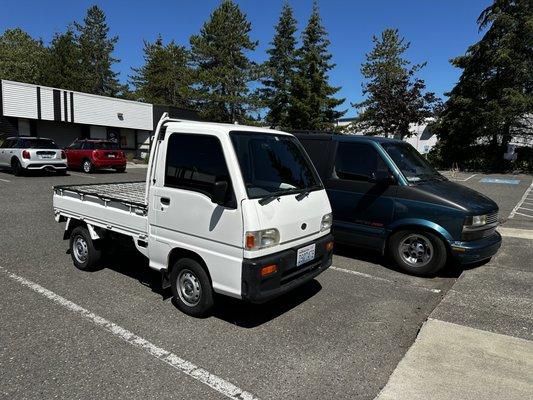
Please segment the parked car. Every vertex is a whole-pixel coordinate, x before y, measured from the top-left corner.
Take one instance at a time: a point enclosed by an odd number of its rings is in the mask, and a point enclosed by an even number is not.
[[[471,189],[450,181],[439,173],[410,145],[402,141],[377,137],[318,134],[297,134],[313,161],[326,187],[333,211],[333,232],[336,241],[378,250],[383,254],[388,253],[397,264],[407,272],[422,275],[433,275],[443,267],[450,256],[462,263],[470,263],[490,258],[496,253],[501,244],[501,236],[496,230],[498,223],[498,205],[487,197]]]
[[[69,169],[77,169],[81,168],[85,173],[90,173],[97,169],[113,168],[118,172],[125,172],[127,161],[124,152],[120,150],[118,144],[111,141],[88,139],[75,140],[67,149],[65,149]]]
[[[161,272],[163,287],[170,287],[177,305],[185,313],[196,316],[205,315],[214,303],[213,292],[253,302],[262,302],[289,291],[312,279],[331,265],[333,244],[331,233],[331,209],[326,192],[314,167],[297,139],[289,133],[254,127],[171,120],[165,113],[154,134],[146,180],[142,182],[88,185],[58,186],[54,187],[53,206],[57,222],[66,221],[65,238],[70,238],[70,249],[74,265],[81,270],[88,270],[97,263],[103,246],[113,237],[127,237],[149,260],[150,267]]]
[[[28,171],[45,170],[57,172],[59,174],[65,174],[67,169],[65,152],[59,148],[53,140],[39,137],[9,137],[4,140],[0,139],[0,167],[7,167],[11,168],[14,174],[18,176],[22,175]]]

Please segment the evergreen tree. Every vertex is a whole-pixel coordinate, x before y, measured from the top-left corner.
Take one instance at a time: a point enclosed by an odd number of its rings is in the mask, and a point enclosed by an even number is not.
[[[41,41],[33,39],[30,35],[18,28],[6,30],[0,37],[0,79],[11,80],[36,84],[42,84],[44,66],[46,59],[46,50]]]
[[[450,93],[441,116],[435,127],[443,146],[444,158],[450,162],[462,163],[472,157],[470,146],[482,143],[491,143],[490,152],[477,155],[489,160],[493,167],[502,162],[502,153],[513,134],[531,134],[531,120],[527,125],[527,120],[533,112],[533,3],[529,0],[495,0],[493,4],[484,10],[478,18],[479,30],[486,30],[481,40],[468,48],[466,54],[451,61],[454,66],[463,70],[461,77]]]
[[[80,91],[84,90],[83,82],[84,74],[84,69],[82,63],[80,50],[77,44],[75,34],[70,26],[65,33],[59,34],[55,34],[50,46],[47,59],[43,80],[45,85],[54,87]]]
[[[254,50],[258,43],[250,39],[251,25],[236,4],[230,0],[225,0],[214,11],[207,22],[203,26],[199,34],[190,37],[192,63],[195,68],[196,89],[195,94],[197,105],[204,117],[212,121],[229,122],[242,121],[249,119],[249,112],[258,106],[258,99],[250,90],[249,85],[258,78],[256,65],[248,59],[245,52]]]
[[[118,40],[118,36],[109,37],[109,30],[103,10],[94,4],[87,11],[83,24],[75,23],[78,34],[77,38],[81,54],[82,61],[85,69],[83,83],[84,90],[90,93],[101,95],[115,96],[121,92],[122,88],[117,79],[118,74],[112,70],[112,66],[119,61],[112,54]]]
[[[191,71],[188,64],[189,57],[188,52],[183,46],[178,46],[173,40],[165,46],[160,34],[154,43],[144,42],[144,56],[145,64],[141,67],[137,69],[133,69],[134,75],[129,78],[136,90],[136,97],[143,101],[157,104],[172,105],[178,107],[187,108],[191,106],[190,97],[190,93],[192,81]]]
[[[438,103],[434,94],[430,92],[423,93],[426,85],[423,80],[416,77],[416,74],[426,63],[413,65],[402,56],[411,45],[398,35],[398,30],[386,29],[378,39],[375,35],[372,39],[374,47],[370,53],[366,55],[366,61],[361,68],[361,72],[367,82],[363,84],[363,95],[367,96],[366,100],[354,105],[361,111],[354,125],[356,129],[372,135],[376,134],[391,135],[402,139],[411,135],[409,131],[409,123],[422,123],[426,117],[433,116],[433,108]]]
[[[291,83],[294,77],[297,64],[296,59],[296,42],[295,33],[297,29],[297,23],[293,15],[292,9],[288,3],[285,3],[282,10],[276,29],[271,48],[267,50],[270,59],[265,63],[267,77],[262,82],[265,87],[262,91],[263,100],[269,110],[266,116],[266,121],[272,126],[285,127],[289,126],[289,102],[291,91]]]
[[[329,41],[319,15],[318,6],[315,0],[313,9],[307,25],[303,33],[302,46],[298,53],[298,60],[297,71],[292,80],[289,115],[289,127],[294,129],[317,130],[323,130],[332,129],[335,121],[347,111],[336,111],[336,107],[343,103],[345,99],[337,99],[333,97],[341,88],[329,86],[328,72],[336,65],[330,62],[332,56],[328,51]]]

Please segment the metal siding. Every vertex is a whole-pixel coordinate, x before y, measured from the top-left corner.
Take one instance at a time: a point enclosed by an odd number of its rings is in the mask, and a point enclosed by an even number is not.
[[[76,117],[76,123],[135,129],[153,130],[152,104],[134,102],[117,99],[91,95],[80,93],[74,93],[74,113]],[[118,118],[119,112],[123,115],[123,121]]]
[[[3,109],[5,116],[28,118],[37,119],[37,107],[36,86],[12,81],[2,81]]]
[[[53,89],[45,87],[41,87],[41,119],[45,120],[54,121],[53,95]]]

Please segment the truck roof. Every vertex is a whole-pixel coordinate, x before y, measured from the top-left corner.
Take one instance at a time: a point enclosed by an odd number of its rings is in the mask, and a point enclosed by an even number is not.
[[[177,131],[182,131],[185,129],[190,129],[195,131],[200,130],[204,130],[214,132],[221,134],[228,134],[233,131],[242,131],[285,135],[291,136],[291,134],[286,132],[264,127],[251,126],[245,125],[222,123],[192,121],[184,121],[186,120],[177,122],[175,121],[167,123],[167,130],[171,127],[177,128]]]
[[[388,143],[403,143],[403,141],[399,139],[381,137],[377,136],[355,135],[342,135],[338,134],[316,133],[294,133],[298,138],[316,140],[346,141],[355,142],[365,142]]]

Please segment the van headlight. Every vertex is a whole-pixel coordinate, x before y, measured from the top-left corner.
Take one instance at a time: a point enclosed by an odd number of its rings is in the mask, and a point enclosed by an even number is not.
[[[331,228],[332,224],[332,213],[327,213],[329,214],[325,214],[322,218],[321,224],[320,231],[325,231]]]
[[[267,229],[255,231],[247,231],[245,235],[245,246],[246,250],[257,250],[261,249],[275,246],[279,244],[280,238],[279,232],[276,228]]]
[[[470,228],[474,228],[481,227],[487,224],[487,215],[477,215],[475,216],[470,216],[465,219],[464,227]]]

